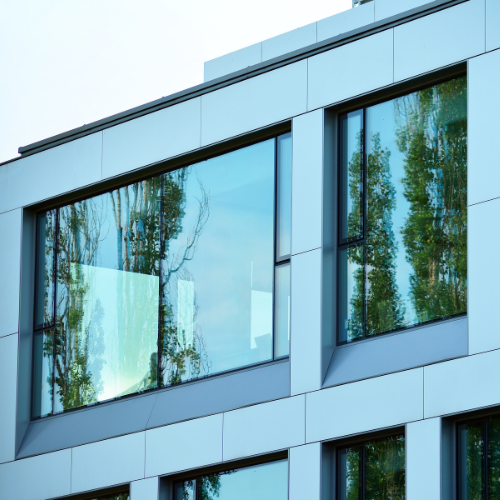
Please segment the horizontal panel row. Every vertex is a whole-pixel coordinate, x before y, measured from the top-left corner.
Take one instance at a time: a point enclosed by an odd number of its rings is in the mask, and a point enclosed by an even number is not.
[[[0,213],[37,202],[168,158],[296,116],[306,111],[329,105],[410,77],[478,55],[485,50],[485,0],[471,0],[464,3],[292,64],[218,90],[194,99],[19,160],[0,167],[0,184],[6,191],[0,199]],[[488,19],[496,17],[496,7],[492,7]]]

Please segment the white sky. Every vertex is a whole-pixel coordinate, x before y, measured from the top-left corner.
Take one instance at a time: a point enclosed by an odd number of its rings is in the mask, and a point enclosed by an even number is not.
[[[352,0],[253,0],[249,2],[226,0],[0,0],[0,162],[17,156],[19,147],[80,126],[201,83],[203,79],[203,62],[351,8]]]

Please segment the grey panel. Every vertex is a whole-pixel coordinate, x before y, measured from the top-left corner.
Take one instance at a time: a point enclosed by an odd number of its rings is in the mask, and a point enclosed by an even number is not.
[[[415,328],[399,333],[338,347],[335,349],[323,387],[328,387],[430,364],[467,355],[468,351],[467,330],[467,317],[461,318]]]
[[[21,458],[80,445],[185,420],[230,410],[241,407],[290,396],[289,361],[285,360],[266,365],[211,378],[164,390],[79,410],[31,422],[16,458]]]
[[[158,393],[158,398],[146,428],[152,428],[171,423],[230,410],[245,406],[290,396],[289,364],[287,360],[264,366],[238,372],[215,378],[209,379]]]

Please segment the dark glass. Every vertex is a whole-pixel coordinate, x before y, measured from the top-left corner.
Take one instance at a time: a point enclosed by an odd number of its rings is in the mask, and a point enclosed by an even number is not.
[[[35,329],[53,326],[54,322],[55,267],[54,256],[55,258],[54,249],[56,233],[56,210],[52,210],[47,212],[42,213],[37,216],[37,246],[36,269],[36,287],[35,310]]]
[[[361,475],[362,447],[356,446],[357,447],[345,448],[339,451],[338,456],[338,500],[361,500]]]
[[[485,500],[484,475],[485,471],[484,466],[485,457],[484,448],[483,422],[458,425],[458,448],[459,470],[459,500]]]
[[[34,363],[33,367],[32,416],[34,418],[46,416],[52,414],[53,362],[53,330],[50,329],[43,332],[34,333],[34,352],[33,357]]]
[[[363,111],[359,110],[342,116],[340,120],[341,138],[340,179],[340,242],[354,241],[362,238],[363,232],[363,157],[362,153],[363,135]]]
[[[290,331],[290,308],[291,304],[290,263],[276,266],[275,285],[275,358],[289,355]]]
[[[195,490],[196,480],[192,479],[194,480],[190,480],[174,483],[174,500],[195,500]]]
[[[488,500],[500,500],[500,417],[496,416],[488,419]]]
[[[161,320],[162,368],[162,383],[168,385],[272,359],[274,241],[275,140],[271,139],[164,175],[164,202],[163,215],[164,235],[161,277],[162,316]]]
[[[58,298],[55,371],[55,408],[56,412],[114,398],[152,388],[157,386],[157,363],[159,278],[160,178],[153,178],[61,208],[59,212],[58,262]]]
[[[366,462],[365,467],[365,500],[405,500],[405,440],[403,435],[372,441],[365,445]]]
[[[359,339],[363,337],[364,319],[363,285],[364,281],[364,273],[363,258],[364,248],[362,244],[356,246],[344,247],[339,250],[339,279],[341,290],[344,292],[340,295],[339,328],[339,340],[341,343],[348,342]]]
[[[277,260],[291,254],[291,200],[292,178],[292,141],[291,132],[277,138],[277,183],[278,187],[277,204],[277,233],[276,242]]]

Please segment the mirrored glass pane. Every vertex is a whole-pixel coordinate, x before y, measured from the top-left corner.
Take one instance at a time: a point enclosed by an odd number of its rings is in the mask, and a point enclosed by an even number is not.
[[[363,285],[364,279],[363,252],[365,248],[361,245],[340,249],[339,254],[339,272],[340,294],[339,329],[339,342],[349,342],[363,337],[364,319]]]
[[[272,359],[274,248],[274,202],[275,140],[271,139],[164,175],[163,232],[164,236],[161,278],[162,315],[161,319],[162,371],[163,383],[168,385]]]
[[[466,312],[467,170],[467,97],[466,78],[463,77],[374,106],[366,110],[367,211],[366,262],[367,275],[366,296],[367,307],[366,334],[373,335]]]
[[[365,454],[366,458],[365,471],[365,500],[405,500],[405,440],[403,435],[368,442],[365,446]]]
[[[275,302],[275,356],[278,357],[289,355],[290,331],[290,263],[276,267],[275,290],[276,295]]]
[[[58,296],[55,371],[56,412],[149,389],[157,385],[157,358],[159,291],[159,276],[160,178],[153,178],[61,208],[60,213],[58,245]]]
[[[340,179],[340,242],[353,241],[362,238],[363,228],[363,117],[363,111],[359,110],[342,116],[340,120],[341,138]]]
[[[33,418],[42,417],[52,413],[52,400],[53,358],[53,330],[47,330],[47,331],[34,334],[34,351],[33,358],[34,362],[33,369],[33,389],[32,414]]]
[[[288,460],[268,463],[225,472],[208,475],[200,478],[200,497],[204,500],[288,500]]]
[[[36,268],[36,288],[35,311],[35,329],[53,326],[54,322],[54,301],[55,285],[54,280],[55,276],[54,271],[54,248],[56,232],[56,210],[52,210],[38,215],[37,220],[37,245]]]
[[[338,496],[339,500],[361,500],[362,496],[361,473],[361,455],[362,457],[361,447],[353,447],[340,450],[338,454]]]
[[[463,424],[458,427],[458,447],[459,469],[459,500],[484,500],[485,496],[484,479],[484,453],[483,430],[483,424],[480,422],[471,424]]]
[[[500,417],[496,416],[488,419],[488,489],[489,491],[488,496],[489,500],[500,500]]]
[[[175,483],[174,488],[174,500],[195,500],[195,492],[196,480],[189,480]]]
[[[277,237],[276,246],[278,259],[291,254],[291,203],[292,159],[292,141],[291,132],[277,138],[277,155],[278,189],[277,208],[278,206],[277,221]]]

